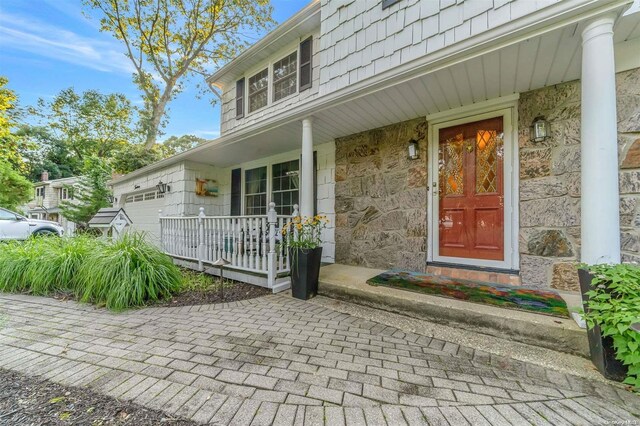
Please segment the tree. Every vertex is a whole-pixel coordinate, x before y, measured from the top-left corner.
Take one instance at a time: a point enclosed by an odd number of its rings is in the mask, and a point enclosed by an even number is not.
[[[0,206],[11,210],[15,210],[20,206],[27,202],[32,198],[33,190],[31,183],[16,170],[13,167],[7,160],[0,159]]]
[[[144,145],[134,145],[125,150],[121,150],[113,154],[111,162],[113,168],[116,173],[126,174],[158,161],[167,156],[159,148],[155,146],[150,149],[145,149]]]
[[[39,181],[43,171],[47,171],[50,179],[56,179],[80,175],[82,168],[82,163],[68,147],[66,143],[62,140],[58,139],[45,127],[22,125],[14,134],[24,142],[26,147],[31,147],[31,149],[24,150],[22,154],[28,167],[24,175],[34,182]]]
[[[83,0],[86,5],[101,12],[101,30],[112,33],[126,47],[126,55],[134,66],[134,82],[142,92],[145,104],[143,119],[145,135],[145,145],[148,150],[155,145],[169,103],[183,90],[185,81],[196,75],[206,75],[213,69],[234,56],[247,45],[247,37],[243,36],[245,31],[254,33],[270,27],[273,22],[271,17],[272,9],[268,0]]]
[[[23,157],[24,152],[33,148],[20,136],[13,133],[12,129],[17,126],[17,121],[20,115],[20,111],[18,107],[18,98],[15,92],[7,87],[8,81],[6,77],[0,76],[0,158],[7,161],[17,170],[22,173],[26,172],[28,166]]]
[[[5,76],[0,76],[0,137],[5,137],[9,135],[12,127],[15,126],[15,118],[14,113],[16,109],[17,100],[17,96],[14,91],[6,87],[8,80]]]
[[[162,142],[162,148],[165,157],[172,156],[196,147],[204,143],[208,142],[208,140],[198,137],[194,135],[185,135],[178,137],[172,136]]]
[[[67,150],[73,153],[81,165],[85,158],[92,156],[103,158],[109,158],[114,152],[127,148],[129,144],[141,141],[141,132],[137,120],[137,110],[125,96],[117,93],[109,94],[103,94],[95,90],[88,90],[78,95],[72,87],[61,91],[50,103],[42,99],[38,100],[38,107],[31,110],[43,120],[42,125],[50,129],[54,138],[63,142]]]
[[[107,183],[111,176],[111,169],[105,161],[97,157],[93,156],[86,159],[83,168],[83,174],[78,183],[73,189],[74,200],[66,200],[60,203],[61,214],[70,221],[84,227],[87,223],[97,212],[100,208],[109,207],[111,204],[109,200],[111,193],[107,185]]]

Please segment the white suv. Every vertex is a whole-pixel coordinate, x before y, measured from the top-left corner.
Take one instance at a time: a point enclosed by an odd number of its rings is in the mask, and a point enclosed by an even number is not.
[[[0,240],[23,240],[32,235],[53,235],[62,236],[64,231],[62,227],[55,222],[43,220],[30,219],[0,207]]]

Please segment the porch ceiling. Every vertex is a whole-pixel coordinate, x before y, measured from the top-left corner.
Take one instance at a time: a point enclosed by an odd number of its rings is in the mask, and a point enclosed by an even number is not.
[[[332,107],[314,114],[314,141],[321,142],[362,131],[483,101],[579,79],[581,75],[581,35],[585,23],[576,23],[467,60],[400,83]],[[614,35],[618,70],[622,70],[626,64],[623,57],[634,56],[635,67],[640,66],[640,13],[618,19]]]
[[[581,33],[585,24],[580,21],[471,58],[461,62],[455,63],[360,96],[337,102],[313,112],[313,132],[315,144],[328,142],[336,138],[426,115],[499,97],[529,91],[547,86],[579,79],[581,74]],[[188,159],[224,167],[300,148],[301,140],[301,121],[292,120],[286,123],[259,131],[239,139],[232,137],[206,149],[185,153]],[[620,67],[628,66],[628,58],[637,66],[640,58],[637,54],[640,49],[640,12],[618,18],[615,29],[616,57]]]

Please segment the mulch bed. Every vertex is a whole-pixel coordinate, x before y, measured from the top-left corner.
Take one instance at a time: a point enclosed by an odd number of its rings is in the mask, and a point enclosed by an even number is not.
[[[238,282],[234,282],[234,284],[230,286],[225,285],[224,294],[223,299],[220,294],[219,289],[213,288],[209,290],[199,291],[185,291],[175,295],[170,300],[162,300],[152,306],[159,307],[172,307],[224,303],[250,299],[261,297],[272,293],[271,291],[265,288],[253,285]]]
[[[168,425],[172,426],[183,425],[196,425],[197,423],[187,420],[173,418],[159,411],[151,410],[132,403],[101,395],[89,390],[62,386],[40,378],[32,377],[0,369],[0,425],[88,425],[103,426],[118,425],[145,426]]]

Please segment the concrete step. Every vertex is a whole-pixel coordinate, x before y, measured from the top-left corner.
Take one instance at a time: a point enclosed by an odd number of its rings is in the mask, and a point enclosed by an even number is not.
[[[475,281],[519,286],[522,284],[519,276],[520,275],[464,268],[458,268],[441,266],[429,265],[426,271],[429,273],[436,275],[442,275],[456,279],[463,279]]]
[[[385,271],[383,270],[334,264],[322,267],[320,273],[319,294],[329,297],[429,321],[463,328],[467,330],[586,357],[589,353],[586,331],[582,329],[572,320],[480,304],[385,287],[367,285],[366,280]]]

